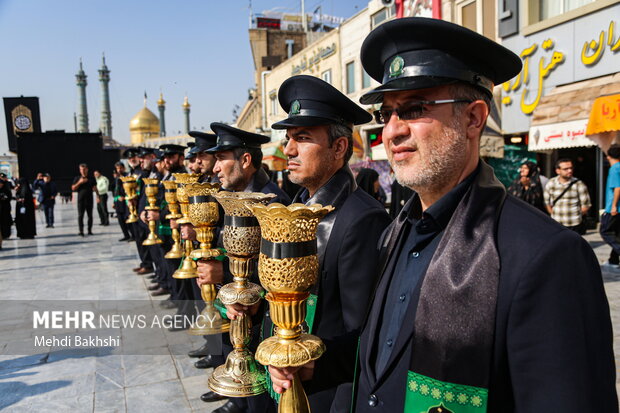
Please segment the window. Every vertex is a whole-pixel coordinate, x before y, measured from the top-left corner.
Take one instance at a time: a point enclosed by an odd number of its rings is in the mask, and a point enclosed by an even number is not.
[[[354,92],[355,90],[355,62],[351,62],[347,64],[346,65],[346,77],[347,85],[346,90],[348,94]]]
[[[378,12],[371,16],[371,25],[373,29],[382,23],[386,21],[395,16],[396,12],[396,7],[394,3],[392,6],[384,8]]]
[[[321,73],[321,79],[326,82],[330,84],[332,83],[332,74],[331,69],[330,69]]]
[[[461,25],[489,38],[495,40],[495,26],[496,20],[494,16],[496,15],[496,2],[477,0],[457,0],[455,4],[456,12],[456,22]]]
[[[571,10],[576,9],[590,3],[595,0],[540,0],[540,2],[537,1],[539,8],[539,20],[545,20],[565,13]]]
[[[370,87],[371,83],[370,77],[364,69],[362,67],[362,89],[366,89],[366,88]]]

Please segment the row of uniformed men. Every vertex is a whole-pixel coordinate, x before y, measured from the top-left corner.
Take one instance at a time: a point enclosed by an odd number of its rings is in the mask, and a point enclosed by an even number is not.
[[[295,76],[285,81],[278,92],[279,103],[289,116],[271,127],[286,129],[288,142],[285,148],[291,180],[303,187],[293,201],[336,206],[321,222],[318,229],[319,281],[314,291],[318,299],[311,332],[325,341],[328,351],[314,363],[292,369],[267,368],[277,394],[290,387],[293,373],[301,376],[314,412],[377,411],[453,412],[618,411],[610,315],[598,263],[589,245],[582,238],[507,194],[490,167],[479,158],[480,139],[488,115],[493,87],[516,76],[523,67],[520,58],[506,48],[463,27],[435,19],[407,18],[386,22],[371,32],[362,46],[361,59],[365,71],[382,85],[362,96],[361,103],[382,105],[374,113],[377,122],[384,125],[382,136],[387,156],[399,182],[416,192],[391,225],[384,209],[372,198],[357,187],[347,163],[352,151],[352,126],[368,122],[371,116],[327,83],[310,76]],[[217,136],[215,172],[227,190],[260,190],[251,179],[236,187],[234,176],[248,176],[254,158],[250,150],[262,138],[227,126],[213,125]],[[275,403],[266,395],[246,399],[243,404],[231,400],[217,412],[275,412]],[[199,282],[224,283],[223,263],[211,261],[199,265]],[[270,335],[271,324],[264,308],[227,307],[229,319],[245,311],[263,316],[263,336]],[[243,150],[228,152],[233,137]],[[524,247],[530,254],[526,260],[522,255]]]

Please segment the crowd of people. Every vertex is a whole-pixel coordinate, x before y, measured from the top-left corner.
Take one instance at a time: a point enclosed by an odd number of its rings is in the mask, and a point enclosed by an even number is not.
[[[522,68],[521,59],[509,50],[461,26],[435,19],[401,18],[380,25],[366,37],[360,54],[364,70],[381,85],[361,96],[360,103],[378,105],[373,117],[383,128],[382,141],[399,186],[409,189],[409,195],[399,195],[394,220],[387,214],[376,172],[362,169],[355,177],[348,164],[353,148],[352,128],[371,121],[371,115],[329,84],[314,76],[296,75],[282,82],[277,99],[288,117],[270,126],[287,132],[284,153],[288,159],[288,179],[300,189],[289,194],[271,180],[262,166],[261,145],[270,138],[220,123],[211,124],[212,133],[190,132],[195,141],[189,149],[178,145],[128,149],[116,167],[114,206],[125,241],[135,241],[139,263],[132,271],[149,278],[151,295],[170,295],[159,305],[176,311],[176,317],[194,316],[200,309],[202,284],[222,285],[233,280],[225,260],[198,260],[196,279],[180,279],[173,276],[182,263],[180,258],[164,258],[173,246],[171,230],[179,228],[182,240],[197,242],[193,225],[166,218],[169,212],[163,200],[163,183],[179,172],[200,173],[200,182],[220,182],[223,191],[274,193],[274,202],[332,205],[335,209],[320,221],[317,233],[318,281],[311,289],[313,308],[306,315],[307,332],[316,335],[326,344],[326,352],[317,360],[295,367],[264,366],[269,385],[268,392],[245,398],[226,397],[210,390],[201,396],[206,403],[228,399],[215,413],[276,412],[279,396],[301,379],[313,412],[487,411],[505,413],[527,411],[618,411],[611,319],[599,264],[589,244],[578,234],[590,202],[585,185],[572,175],[572,161],[560,158],[556,165],[557,176],[544,185],[536,165],[526,161],[508,191],[479,156],[480,139],[488,116],[493,87],[515,77]],[[613,246],[618,260],[616,220],[620,191],[620,147],[612,146],[606,153],[611,166],[607,187],[608,208],[601,224],[602,235]],[[272,336],[274,323],[264,300],[252,306],[228,305],[222,309],[230,320],[245,314],[253,320],[252,352],[260,340]],[[205,337],[205,344],[187,355],[199,358],[196,368],[218,367],[232,348],[227,333]],[[89,177],[87,166],[82,164],[72,187],[77,192],[82,236],[84,211],[88,214],[88,233],[92,228],[92,194],[100,184]],[[148,210],[143,179],[159,179],[160,211]],[[119,179],[130,174],[139,180],[138,198],[128,200]],[[150,221],[155,221],[162,243],[145,246]],[[137,210],[138,222],[127,225],[129,206]],[[27,183],[21,185],[20,199],[27,197]],[[171,331],[186,330],[189,325],[171,327]],[[256,268],[250,278],[257,280]]]

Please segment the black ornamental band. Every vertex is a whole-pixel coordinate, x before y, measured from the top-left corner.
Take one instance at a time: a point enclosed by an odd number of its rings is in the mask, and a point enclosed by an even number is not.
[[[317,243],[316,239],[308,241],[300,242],[274,243],[262,238],[260,252],[268,257],[274,259],[297,258],[317,254]]]
[[[213,196],[209,195],[200,195],[196,196],[192,196],[188,197],[188,200],[189,204],[203,203],[212,202],[217,202]]]
[[[233,216],[225,215],[224,220],[224,225],[234,227],[255,227],[259,226],[258,220],[253,216]]]

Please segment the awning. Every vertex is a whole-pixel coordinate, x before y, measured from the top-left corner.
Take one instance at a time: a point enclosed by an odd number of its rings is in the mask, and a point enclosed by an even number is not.
[[[591,110],[588,124],[586,132],[586,135],[590,135],[616,131],[620,131],[620,94],[616,94],[612,95],[604,96],[599,97],[595,100]]]
[[[529,142],[528,149],[532,151],[577,147],[595,146],[594,140],[586,138],[586,129],[594,101],[602,94],[620,93],[620,73],[614,74],[556,87],[542,98],[540,103],[533,113],[531,125],[529,132]]]

